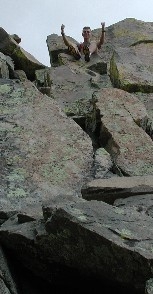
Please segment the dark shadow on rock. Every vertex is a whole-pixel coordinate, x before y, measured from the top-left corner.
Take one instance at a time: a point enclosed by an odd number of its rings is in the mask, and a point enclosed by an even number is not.
[[[58,265],[59,273],[63,271],[65,276],[70,277],[62,281],[60,275],[55,275],[55,279],[52,284],[42,279],[42,278],[36,276],[23,266],[14,254],[14,253],[9,250],[4,249],[9,260],[10,265],[13,270],[14,278],[18,286],[19,294],[51,294],[49,293],[55,294],[59,293],[76,294],[80,293],[97,294],[102,293],[106,294],[110,293],[119,294],[144,294],[143,292],[137,291],[131,287],[124,287],[120,284],[104,279],[103,280],[95,276],[89,274],[86,276],[82,275],[74,269],[69,268]],[[57,270],[55,267],[55,271]],[[53,277],[54,279],[54,274]]]

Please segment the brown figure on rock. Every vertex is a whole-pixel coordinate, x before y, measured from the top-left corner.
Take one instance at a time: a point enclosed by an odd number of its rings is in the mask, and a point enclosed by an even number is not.
[[[91,40],[92,34],[91,29],[89,26],[85,26],[82,31],[82,35],[84,39],[83,43],[77,43],[75,44],[69,41],[66,36],[64,30],[65,27],[62,23],[61,28],[61,34],[63,38],[63,40],[65,44],[68,48],[69,52],[74,56],[76,60],[79,60],[84,53],[84,58],[86,62],[89,62],[92,54],[97,52],[101,47],[101,46],[104,42],[105,34],[105,22],[103,22],[101,23],[102,29],[101,36],[99,41],[98,42],[94,41]]]

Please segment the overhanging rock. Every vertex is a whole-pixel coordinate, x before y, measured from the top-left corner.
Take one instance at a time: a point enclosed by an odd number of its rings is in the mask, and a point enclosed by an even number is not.
[[[10,56],[13,60],[15,65],[15,69],[19,69],[25,71],[26,74],[28,78],[29,79],[33,81],[35,78],[35,70],[45,68],[46,66],[42,64],[33,56],[29,53],[27,52],[21,47],[19,45],[3,28],[0,28],[0,51],[4,54]]]
[[[85,185],[82,189],[82,197],[87,200],[96,200],[103,201],[110,204],[113,204],[116,199],[125,198],[130,197],[136,195],[153,194],[153,178],[152,174],[147,176],[143,176],[123,177],[115,177],[108,179],[99,179],[93,180]]]

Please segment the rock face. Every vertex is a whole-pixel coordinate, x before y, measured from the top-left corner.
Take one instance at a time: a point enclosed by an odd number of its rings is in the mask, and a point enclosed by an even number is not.
[[[111,79],[115,87],[118,87],[124,90],[131,92],[153,92],[153,73],[152,68],[153,66],[151,57],[153,52],[153,41],[143,41],[140,43],[136,44],[129,48],[125,48],[117,49],[114,53],[111,60],[110,67],[110,73]]]
[[[35,70],[39,69],[44,68],[46,67],[33,57],[30,53],[26,52],[23,48],[18,45],[19,41],[19,39],[14,36],[9,35],[3,28],[0,28],[0,52],[1,52],[6,55],[10,56],[13,60],[15,64],[15,69],[19,70],[24,70],[28,78],[29,79],[33,81],[35,78]]]
[[[148,176],[119,177],[115,177],[107,179],[102,179],[94,180],[90,182],[84,187],[82,187],[82,197],[87,200],[98,200],[103,201],[110,204],[113,204],[116,199],[129,197],[137,195],[149,194],[153,194],[153,175]]]
[[[61,193],[65,193],[69,195],[80,194],[82,184],[90,177],[92,162],[92,147],[91,140],[75,122],[62,113],[56,102],[45,95],[43,96],[36,88],[33,83],[28,81],[24,82],[5,81],[0,87],[2,103],[2,109],[3,119],[1,122],[2,138],[3,142],[2,147],[2,155],[1,181],[2,193],[0,201],[1,210],[3,207],[3,203],[7,203],[8,207],[14,210],[16,209],[26,211],[31,207],[35,212],[35,205],[40,205],[43,200],[50,199]]]
[[[152,67],[153,23],[147,23],[133,19],[126,19],[107,28],[105,43],[98,53],[91,57],[91,61],[86,63],[83,58],[78,61],[69,55],[61,36],[53,34],[46,38],[52,67],[46,67],[19,46],[20,38],[15,34],[11,36],[1,27],[0,32],[0,101],[1,105],[0,128],[1,153],[0,164],[0,241],[4,249],[0,250],[1,259],[0,270],[0,286],[2,293],[25,294],[30,290],[23,291],[9,268],[9,257],[3,252],[9,252],[33,274],[53,285],[59,284],[63,286],[71,280],[78,284],[78,277],[88,278],[107,279],[108,283],[116,282],[127,288],[128,293],[132,293],[131,288],[138,293],[151,293],[153,276],[152,270],[153,266],[153,144],[153,74]],[[93,38],[98,39],[101,30],[97,29],[93,31]]]
[[[115,163],[124,175],[129,175],[131,176],[136,175],[153,174],[153,144],[152,140],[140,126],[144,124],[148,118],[147,112],[145,108],[139,100],[134,96],[124,91],[116,89],[103,89],[95,93],[97,101],[96,105],[99,110],[99,114],[101,118],[100,139],[101,143],[112,156]]]

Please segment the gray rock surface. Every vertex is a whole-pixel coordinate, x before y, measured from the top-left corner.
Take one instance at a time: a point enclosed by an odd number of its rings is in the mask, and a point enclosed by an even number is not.
[[[130,18],[106,28],[106,42],[87,64],[83,58],[77,61],[69,55],[61,37],[55,34],[47,37],[47,44],[51,62],[51,68],[46,67],[25,51],[19,45],[4,29],[0,28],[0,52],[6,67],[0,79],[0,144],[1,151],[0,166],[0,242],[24,266],[33,274],[53,284],[62,284],[78,279],[78,274],[91,279],[96,276],[100,281],[109,278],[109,283],[118,282],[131,294],[130,287],[137,289],[139,294],[152,291],[153,245],[152,239],[153,215],[153,141],[152,65],[153,23],[147,23]],[[0,273],[0,286],[5,294],[13,293],[7,283],[7,277]],[[93,31],[93,38],[98,40],[101,30],[97,29]],[[23,276],[24,283],[29,285],[24,294],[33,289]]]
[[[46,222],[41,221],[18,224],[16,217],[5,222],[0,229],[0,237],[4,244],[10,248],[14,249],[21,261],[39,276],[43,276],[48,280],[57,279],[56,265],[61,262],[65,267],[78,269],[81,274],[94,275],[101,278],[103,277],[115,280],[127,285],[134,285],[140,292],[145,286],[145,282],[152,277],[152,235],[153,219],[149,216],[137,211],[125,207],[121,208],[107,204],[103,202],[92,201],[88,202],[80,198],[72,198],[67,201],[67,197],[56,197],[53,202],[50,202],[50,206],[43,205],[43,212]],[[60,276],[61,279],[69,279],[64,271]]]
[[[120,88],[129,92],[146,92],[148,93],[153,92],[153,73],[152,66],[153,68],[152,60],[151,56],[153,51],[153,40],[151,41],[145,42],[138,44],[129,48],[118,48],[115,50],[111,60],[110,67],[110,74],[112,82],[115,87]]]
[[[136,175],[153,174],[153,144],[151,139],[142,128],[138,127],[145,122],[148,118],[147,111],[143,104],[137,98],[131,94],[125,91],[117,89],[103,89],[95,92],[95,100],[98,99],[96,104],[99,111],[99,115],[101,120],[100,133],[100,139],[101,143],[112,156],[115,163],[123,175],[132,176]]]
[[[29,209],[36,211],[35,204],[40,214],[42,199],[50,199],[63,192],[72,195],[79,195],[82,185],[91,175],[92,164],[93,160],[92,155],[93,151],[91,141],[84,131],[71,119],[66,117],[55,101],[47,96],[40,93],[32,83],[28,81],[22,82],[5,81],[4,85],[0,85],[0,89],[2,105],[1,134],[2,139],[1,178],[1,196],[0,203],[1,211],[5,203],[5,209],[26,211]]]
[[[33,81],[35,78],[35,70],[45,68],[46,66],[42,64],[33,56],[29,53],[27,52],[21,47],[19,45],[15,40],[15,39],[10,36],[3,28],[0,28],[0,52],[11,57],[13,59],[16,69],[24,70],[28,78]]]
[[[6,56],[2,53],[0,51],[0,78],[6,78],[7,79],[8,78],[9,80],[9,71],[8,66],[6,60],[7,60]]]
[[[83,188],[82,186],[82,197],[87,200],[94,200],[103,201],[110,204],[113,204],[116,199],[124,198],[128,197],[129,198],[132,196],[136,195],[153,194],[153,176],[151,175],[147,175],[145,176],[121,177],[115,177],[107,179],[97,179],[87,183]],[[138,197],[137,200],[139,201]]]

